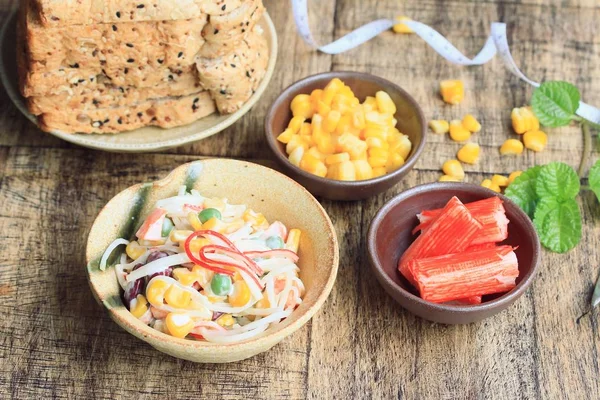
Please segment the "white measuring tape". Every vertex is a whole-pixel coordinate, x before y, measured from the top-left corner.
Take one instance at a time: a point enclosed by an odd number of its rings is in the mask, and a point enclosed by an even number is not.
[[[505,23],[492,23],[491,33],[482,49],[472,60],[463,54],[443,36],[432,28],[420,22],[407,20],[401,22],[410,28],[422,39],[440,55],[450,62],[459,65],[466,66],[483,65],[499,54],[506,68],[519,78],[536,87],[541,84],[530,79],[519,70],[511,54],[507,39]],[[382,19],[371,22],[324,46],[319,46],[312,35],[309,25],[308,12],[308,0],[291,0],[298,32],[309,45],[322,52],[329,54],[339,54],[354,48],[366,42],[393,27],[398,21],[387,19]],[[600,124],[600,109],[581,102],[576,114],[596,124]]]

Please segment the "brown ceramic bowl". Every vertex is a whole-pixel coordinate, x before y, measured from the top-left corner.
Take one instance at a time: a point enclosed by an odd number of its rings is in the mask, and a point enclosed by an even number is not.
[[[387,292],[403,307],[414,314],[428,320],[446,324],[464,324],[478,321],[496,314],[510,306],[525,292],[532,282],[538,268],[540,257],[540,243],[534,227],[529,218],[517,205],[507,198],[488,189],[476,185],[461,183],[433,183],[415,187],[400,194],[383,206],[372,221],[368,235],[368,247],[372,268],[377,278]],[[506,294],[484,296],[482,304],[465,306],[429,303],[421,299],[416,290],[397,270],[398,261],[401,255],[415,239],[411,232],[418,223],[417,214],[423,210],[442,208],[452,196],[456,196],[464,203],[480,200],[494,196],[500,197],[504,203],[509,222],[509,237],[503,244],[518,246],[516,253],[520,271],[516,288]]]
[[[307,188],[314,195],[333,200],[358,200],[373,196],[387,190],[399,182],[414,166],[422,152],[425,144],[426,128],[426,123],[422,110],[413,97],[397,85],[385,79],[364,73],[354,72],[329,72],[311,76],[295,83],[286,89],[272,105],[266,117],[265,128],[268,143],[285,173]],[[322,89],[334,78],[339,78],[352,89],[361,102],[368,96],[374,96],[376,92],[382,90],[387,92],[396,104],[398,110],[394,117],[398,120],[397,128],[409,137],[413,146],[411,153],[403,166],[394,172],[374,179],[350,182],[333,180],[319,177],[304,171],[294,165],[288,160],[284,145],[276,139],[287,127],[292,117],[290,105],[295,96],[299,94],[309,94],[316,89]]]
[[[167,354],[187,360],[205,363],[223,363],[241,360],[268,350],[303,326],[320,308],[330,293],[337,275],[339,255],[339,248],[334,228],[325,211],[312,195],[293,180],[269,168],[242,161],[219,159],[208,159],[183,165],[177,168],[168,176],[160,181],[132,186],[111,199],[97,217],[89,234],[86,251],[88,280],[93,293],[98,302],[104,306],[113,320],[128,332]],[[258,336],[243,342],[230,344],[218,344],[172,337],[149,327],[136,318],[126,309],[121,299],[121,291],[112,265],[102,272],[99,268],[99,260],[109,244],[118,238],[130,238],[137,227],[152,210],[156,201],[176,194],[182,185],[198,190],[207,197],[226,197],[234,204],[245,204],[256,211],[264,213],[268,220],[279,220],[302,231],[299,253],[300,276],[307,288],[303,303],[287,318]]]

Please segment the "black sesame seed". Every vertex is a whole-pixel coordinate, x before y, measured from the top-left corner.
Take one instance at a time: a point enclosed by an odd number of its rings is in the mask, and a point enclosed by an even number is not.
[[[156,61],[160,64],[163,64],[164,60],[160,59],[159,59]]]
[[[222,6],[221,9],[223,11],[227,10],[226,9],[226,4]]]
[[[135,60],[130,58],[130,59],[127,60],[128,63],[134,63],[135,61]]]
[[[156,116],[155,118],[154,116],[151,120],[151,122],[156,122],[157,120]]]
[[[246,76],[249,78],[251,78],[250,72],[248,71],[246,71]]]
[[[117,27],[118,26],[114,25],[112,26],[112,30],[116,32],[117,31]]]
[[[86,82],[85,81],[85,79],[81,79],[77,82],[82,83]]]
[[[127,43],[126,46],[130,48],[133,48],[135,46],[133,44],[129,43]]]
[[[245,33],[245,28],[244,28],[240,31],[243,33]]]
[[[170,80],[174,80],[174,76],[173,75],[169,75],[168,78]]]
[[[142,4],[141,4],[137,6],[138,9],[142,9],[146,6]]]
[[[117,18],[121,18],[121,12],[118,11],[116,14]]]
[[[144,113],[140,112],[136,115],[140,118],[142,118],[143,114]]]
[[[94,98],[93,103],[96,107],[97,106],[99,105],[99,101],[95,99]]]
[[[129,69],[127,68],[124,69],[124,74],[128,74],[129,73]]]
[[[120,118],[117,120],[118,124],[122,124],[123,122],[121,118]]]
[[[225,89],[221,89],[220,92],[220,94],[225,95],[226,94],[226,90]]]
[[[214,35],[218,34],[219,32],[219,30],[217,29],[214,30]]]
[[[79,68],[80,67],[78,63],[76,63],[70,66],[72,68]]]
[[[119,90],[122,91],[120,92],[124,94],[125,92],[124,88],[123,87],[119,87]]]
[[[236,68],[236,65],[235,64],[231,64],[230,65],[232,68]]]
[[[107,118],[103,123],[106,124],[110,122],[110,119]]]
[[[182,58],[184,53],[183,52],[179,52],[178,57],[178,58]]]

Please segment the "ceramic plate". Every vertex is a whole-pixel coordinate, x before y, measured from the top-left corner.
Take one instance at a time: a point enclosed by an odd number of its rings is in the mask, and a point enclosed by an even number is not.
[[[199,120],[189,125],[168,129],[149,127],[114,135],[110,134],[104,135],[70,134],[56,131],[51,134],[69,142],[86,147],[101,150],[119,152],[141,152],[156,151],[179,146],[206,138],[220,132],[230,126],[248,112],[263,94],[272,76],[276,62],[277,54],[277,38],[275,28],[269,16],[266,12],[258,25],[263,28],[270,50],[270,58],[265,76],[255,93],[241,109],[231,115],[224,115],[214,114]],[[17,108],[33,123],[37,123],[35,116],[28,112],[23,97],[19,94],[16,63],[15,34],[16,30],[17,12],[13,11],[7,19],[0,33],[0,78],[9,96]]]
[[[303,326],[320,308],[330,293],[337,275],[339,256],[339,248],[334,228],[328,216],[317,200],[305,189],[294,181],[280,173],[268,168],[247,162],[221,159],[209,159],[184,165],[176,169],[166,178],[157,182],[132,186],[111,199],[100,213],[93,225],[89,234],[86,252],[88,278],[94,296],[107,310],[113,320],[131,334],[147,342],[157,349],[173,356],[197,362],[231,362],[247,358],[267,350]],[[188,190],[195,189],[207,197],[226,197],[233,204],[244,204],[257,212],[263,213],[269,222],[280,220],[290,228],[297,228],[302,231],[299,249],[300,276],[306,288],[302,304],[287,318],[279,324],[270,328],[259,336],[244,342],[227,345],[175,338],[147,326],[133,316],[125,307],[121,299],[121,291],[112,266],[103,271],[98,270],[99,261],[106,248],[117,238],[131,238],[145,218],[152,210],[157,200],[176,195],[182,185],[187,186]],[[118,259],[120,251],[116,250],[112,257]]]

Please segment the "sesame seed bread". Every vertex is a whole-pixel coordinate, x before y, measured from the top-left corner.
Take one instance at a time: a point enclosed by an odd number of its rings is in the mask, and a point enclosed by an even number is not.
[[[38,118],[41,129],[45,131],[59,131],[69,133],[75,132],[82,133],[96,133],[100,134],[115,133],[137,129],[147,126],[154,126],[166,128],[189,124],[201,118],[208,116],[216,111],[214,102],[207,91],[182,97],[171,97],[154,100],[148,100],[137,104],[124,107],[92,110],[75,112],[69,109],[63,109],[42,114]]]
[[[141,22],[145,21],[166,21],[185,20],[199,18],[204,14],[219,15],[227,13],[239,7],[244,0],[111,0],[33,0],[41,22],[45,26],[87,25],[97,23]]]

